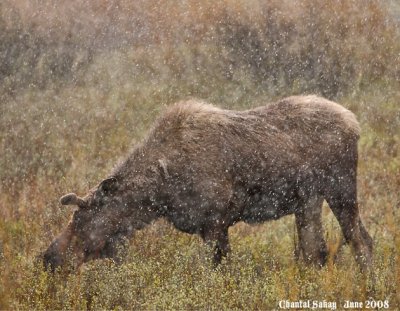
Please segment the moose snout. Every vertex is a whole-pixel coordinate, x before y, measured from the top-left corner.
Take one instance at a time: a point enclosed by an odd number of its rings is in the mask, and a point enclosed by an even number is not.
[[[64,260],[62,256],[54,251],[55,250],[48,249],[48,250],[44,252],[41,256],[43,266],[46,271],[56,272],[55,271],[56,269],[64,264]]]
[[[66,229],[57,237],[55,238],[47,249],[43,254],[42,259],[43,265],[45,269],[48,269],[53,272],[60,266],[64,265],[68,247],[69,247],[73,236],[72,233],[71,227],[69,224]]]

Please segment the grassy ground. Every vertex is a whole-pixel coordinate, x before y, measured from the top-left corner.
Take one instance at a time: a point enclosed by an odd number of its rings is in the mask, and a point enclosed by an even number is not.
[[[146,38],[148,45],[128,43],[111,49],[106,37],[102,38],[108,48],[87,46],[74,37],[41,37],[40,30],[30,31],[27,14],[21,14],[21,25],[10,29],[11,14],[4,3],[0,8],[8,19],[0,20],[1,56],[10,54],[15,61],[0,69],[0,261],[0,310],[107,309],[275,309],[281,300],[304,300],[335,301],[339,310],[346,300],[361,302],[368,300],[387,301],[391,310],[400,309],[400,190],[400,73],[398,24],[390,26],[389,19],[374,1],[333,1],[334,5],[313,6],[313,1],[304,0],[289,14],[281,14],[291,3],[275,1],[263,8],[256,21],[250,20],[245,7],[257,11],[257,0],[247,6],[226,0],[209,14],[198,14],[199,7],[189,5],[199,27],[188,27],[201,38],[196,42],[179,37],[178,8],[164,7],[172,15],[158,16],[163,10],[150,17],[163,24],[170,22],[164,43],[158,38]],[[363,220],[375,243],[374,280],[360,273],[347,246],[341,251],[335,265],[332,258],[341,240],[341,232],[328,207],[324,208],[325,235],[332,255],[327,266],[320,270],[307,268],[295,262],[293,256],[296,238],[293,216],[255,226],[240,223],[230,229],[232,253],[218,269],[212,269],[209,251],[198,237],[180,233],[162,220],[139,232],[133,238],[128,256],[121,266],[105,260],[88,263],[77,273],[51,275],[41,270],[35,259],[67,222],[73,211],[60,207],[58,200],[61,195],[73,191],[82,194],[101,180],[132,145],[143,137],[155,118],[166,105],[188,97],[201,98],[226,108],[245,109],[288,95],[311,92],[325,95],[351,109],[358,117],[362,128],[359,169],[359,201]],[[320,16],[313,27],[309,22],[310,16]],[[218,23],[210,23],[219,15],[226,17]],[[213,1],[204,1],[205,6],[213,6]],[[121,12],[113,6],[112,15]],[[121,1],[121,5],[129,6],[130,1]],[[26,2],[19,0],[20,8]]]
[[[67,276],[61,274],[53,276],[41,271],[33,258],[46,247],[72,214],[69,209],[60,209],[57,201],[61,195],[73,190],[83,194],[91,186],[101,179],[130,144],[129,139],[139,140],[161,107],[148,103],[149,114],[139,108],[126,111],[116,105],[120,95],[107,94],[111,102],[95,118],[86,116],[94,112],[89,110],[91,105],[90,90],[85,90],[87,114],[82,114],[80,121],[82,128],[77,130],[72,121],[80,117],[69,116],[71,124],[66,126],[61,120],[75,111],[57,111],[57,100],[62,103],[68,93],[70,102],[80,99],[81,94],[71,94],[69,91],[65,94],[51,95],[55,100],[51,111],[46,110],[48,100],[42,93],[32,96],[36,102],[35,108],[29,108],[18,116],[34,125],[26,131],[36,132],[39,146],[25,145],[23,136],[14,148],[22,148],[13,155],[15,166],[9,170],[25,169],[18,166],[19,157],[32,156],[31,153],[45,143],[40,142],[42,130],[52,138],[52,157],[55,153],[60,158],[43,163],[37,158],[39,169],[33,178],[26,167],[26,182],[12,187],[19,195],[4,191],[0,197],[1,204],[0,237],[1,288],[0,289],[0,309],[275,309],[280,300],[316,299],[334,301],[340,304],[346,300],[363,301],[370,299],[388,301],[392,309],[400,305],[400,298],[397,291],[400,282],[400,211],[399,111],[395,102],[400,98],[398,93],[392,93],[388,99],[366,93],[343,99],[345,106],[352,107],[362,121],[362,138],[360,143],[359,196],[362,215],[375,244],[374,283],[358,272],[350,250],[346,246],[335,266],[331,262],[321,270],[310,269],[299,265],[292,259],[295,241],[294,219],[291,216],[254,227],[239,223],[230,230],[233,251],[229,259],[215,271],[208,260],[208,251],[198,237],[180,233],[164,222],[158,222],[134,236],[128,258],[120,267],[106,260],[88,264],[79,273]],[[333,254],[338,246],[341,234],[336,221],[327,207],[323,214],[329,248]],[[63,171],[63,161],[70,161],[70,169]],[[53,117],[48,120],[41,113],[49,113]],[[45,148],[39,156],[46,157]],[[25,154],[24,148],[34,148]]]

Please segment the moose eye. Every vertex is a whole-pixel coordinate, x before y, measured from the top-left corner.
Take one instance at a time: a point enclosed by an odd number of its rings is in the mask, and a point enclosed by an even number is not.
[[[75,227],[76,228],[80,228],[83,222],[83,217],[82,213],[81,213],[78,211],[76,211],[73,216],[73,223]]]
[[[117,179],[114,177],[110,177],[110,178],[103,180],[100,184],[98,190],[104,194],[108,194],[117,189],[118,185]]]

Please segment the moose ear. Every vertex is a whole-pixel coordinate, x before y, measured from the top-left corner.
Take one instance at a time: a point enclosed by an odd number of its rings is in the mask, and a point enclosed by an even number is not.
[[[86,207],[87,203],[81,198],[79,197],[74,193],[70,193],[65,195],[60,198],[60,203],[63,205],[76,205],[82,208]]]
[[[164,159],[159,159],[158,162],[159,167],[161,171],[162,176],[166,179],[170,177],[167,166],[167,161]]]
[[[115,177],[111,177],[104,180],[100,183],[99,188],[102,192],[106,194],[115,191],[118,187],[118,182],[116,178]]]

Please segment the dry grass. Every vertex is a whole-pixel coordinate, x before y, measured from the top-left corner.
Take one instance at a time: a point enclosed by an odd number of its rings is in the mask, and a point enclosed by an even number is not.
[[[317,4],[313,1],[270,1],[268,5],[261,1],[204,1],[200,7],[196,1],[187,1],[185,6],[175,6],[163,1],[73,1],[69,7],[63,4],[55,9],[51,5],[54,1],[19,1],[0,3],[0,59],[0,92],[0,309],[44,310],[63,309],[274,309],[280,300],[314,299],[336,301],[340,305],[344,300],[363,301],[370,298],[389,302],[391,310],[400,307],[398,288],[400,284],[400,133],[399,40],[398,27],[376,1],[330,1],[330,5]],[[118,159],[126,153],[132,144],[141,139],[158,113],[168,104],[187,97],[198,97],[228,108],[242,109],[287,95],[306,92],[324,94],[356,112],[363,129],[360,143],[359,198],[363,219],[375,243],[374,281],[359,273],[349,248],[345,247],[334,265],[332,261],[320,271],[294,263],[293,254],[295,236],[293,216],[253,227],[239,223],[230,230],[233,251],[228,260],[215,270],[210,266],[208,250],[198,237],[180,233],[161,220],[134,236],[126,262],[118,266],[109,261],[96,261],[86,265],[79,273],[51,275],[41,270],[35,259],[65,224],[71,214],[70,209],[59,209],[58,197],[70,191],[83,193],[104,177]],[[334,253],[341,238],[340,230],[329,209],[324,208],[324,223],[329,247]],[[139,24],[149,29],[140,36],[131,27]],[[114,25],[109,33],[98,32],[98,38],[92,31],[105,29],[104,23]],[[315,25],[310,23],[312,16],[316,16]],[[137,14],[137,24],[130,24]],[[43,31],[52,25],[52,32]]]

